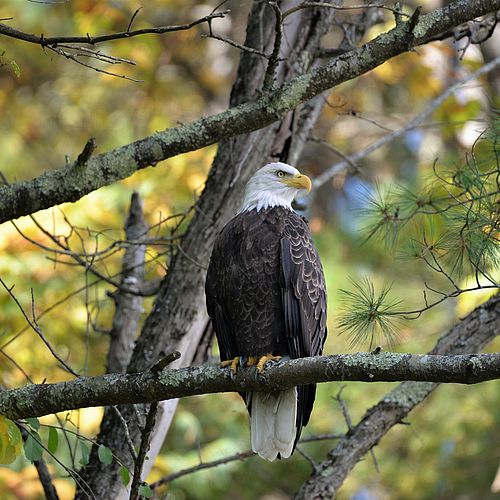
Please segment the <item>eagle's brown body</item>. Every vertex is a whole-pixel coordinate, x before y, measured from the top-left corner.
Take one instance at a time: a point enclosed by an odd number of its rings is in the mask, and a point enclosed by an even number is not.
[[[288,208],[278,206],[259,210],[254,209],[238,213],[222,230],[215,243],[208,271],[206,283],[207,308],[217,336],[222,361],[232,359],[237,356],[249,357],[270,354],[294,358],[321,355],[326,335],[326,291],[322,267],[307,224],[301,217]],[[315,384],[297,388],[295,446],[302,428],[308,422],[315,396]],[[246,396],[248,408],[252,413],[252,398]]]

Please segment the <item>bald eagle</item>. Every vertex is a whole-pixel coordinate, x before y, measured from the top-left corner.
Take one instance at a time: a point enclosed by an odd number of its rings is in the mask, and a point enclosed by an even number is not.
[[[292,208],[292,202],[298,193],[311,190],[311,180],[292,166],[282,163],[270,163],[258,170],[247,183],[242,208],[225,226],[216,239],[210,261],[205,286],[207,307],[218,341],[222,366],[230,366],[235,373],[240,364],[255,365],[260,372],[269,360],[285,359],[321,355],[326,336],[326,288],[320,259],[312,241],[308,225]],[[316,387],[312,384],[274,393],[255,392],[243,394],[251,419],[251,448],[264,459],[287,458],[293,453],[302,429],[308,422],[312,410]]]

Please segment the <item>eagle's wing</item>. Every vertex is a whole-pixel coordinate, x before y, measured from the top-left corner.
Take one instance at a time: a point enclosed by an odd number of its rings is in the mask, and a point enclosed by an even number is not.
[[[299,216],[293,216],[288,219],[285,233],[281,240],[282,294],[282,302],[285,320],[285,334],[288,342],[291,358],[321,355],[327,332],[326,323],[326,289],[323,272],[320,260],[311,238],[308,226]],[[307,424],[315,398],[315,385],[298,387],[297,429],[298,427],[297,440],[301,427]]]
[[[238,351],[235,342],[235,338],[230,326],[230,323],[218,298],[218,288],[223,280],[225,269],[221,266],[209,265],[205,286],[206,292],[206,304],[209,315],[212,320],[219,347],[221,361],[230,360],[238,355]]]

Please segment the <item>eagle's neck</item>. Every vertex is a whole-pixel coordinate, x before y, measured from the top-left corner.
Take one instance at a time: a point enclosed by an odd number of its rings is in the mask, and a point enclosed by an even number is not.
[[[241,207],[238,213],[254,210],[258,211],[276,207],[281,207],[290,210],[292,210],[293,193],[289,193],[266,191],[247,190]]]

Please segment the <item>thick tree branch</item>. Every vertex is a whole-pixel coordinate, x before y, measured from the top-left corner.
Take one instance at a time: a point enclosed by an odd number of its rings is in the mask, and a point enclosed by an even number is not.
[[[47,172],[34,179],[0,188],[0,223],[65,202],[72,202],[93,191],[127,177],[138,170],[179,154],[205,147],[221,140],[262,128],[276,121],[300,104],[328,89],[367,72],[391,58],[426,42],[434,36],[472,19],[500,9],[500,0],[458,0],[426,15],[420,16],[410,32],[406,23],[401,23],[388,32],[381,35],[361,47],[341,55],[329,63],[296,78],[278,88],[271,94],[265,94],[253,102],[247,102],[223,112],[176,128],[166,130],[103,154],[93,156],[82,166],[69,165],[61,169]]]
[[[138,334],[140,318],[143,306],[143,298],[139,295],[118,289],[113,296],[115,303],[115,312],[110,333],[110,343],[108,351],[107,368],[108,373],[121,373],[125,372],[133,350],[134,342]],[[132,292],[137,291],[143,287],[144,277],[144,264],[146,249],[146,241],[149,227],[145,220],[143,215],[142,200],[138,193],[133,193],[127,221],[125,226],[126,240],[139,243],[127,247],[123,259],[121,285]]]
[[[12,419],[35,417],[85,407],[145,403],[207,393],[252,391],[281,390],[294,386],[320,382],[337,381],[393,382],[406,380],[427,382],[472,384],[500,378],[500,354],[471,354],[451,356],[386,353],[357,353],[297,359],[266,368],[263,374],[257,375],[255,368],[243,368],[233,377],[229,369],[223,370],[218,367],[193,367],[174,370],[166,369],[157,374],[151,370],[133,374],[111,374],[93,377],[80,377],[76,380],[52,384],[36,384],[0,393],[0,414]]]
[[[322,499],[331,499],[359,460],[380,441],[383,436],[394,426],[400,423],[409,413],[438,387],[437,383],[430,381],[424,382],[404,382],[384,396],[377,405],[368,410],[358,423],[338,443],[329,453],[327,459],[319,464],[297,494],[295,500]],[[479,351],[500,333],[500,294],[496,294],[490,300],[478,307],[440,339],[429,355],[443,355],[452,356]]]

